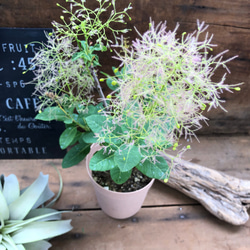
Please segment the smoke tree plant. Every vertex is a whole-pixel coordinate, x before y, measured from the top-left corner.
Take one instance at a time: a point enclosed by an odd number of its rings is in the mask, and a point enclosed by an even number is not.
[[[72,146],[65,156],[63,162],[63,168],[70,167],[82,161],[90,151],[91,144],[98,143],[103,148],[95,154],[90,162],[90,169],[97,171],[109,171],[113,180],[119,184],[123,183],[130,177],[132,170],[136,168],[148,177],[167,180],[171,169],[159,152],[179,149],[178,142],[183,135],[186,139],[195,136],[196,131],[202,127],[201,122],[207,120],[202,111],[214,108],[223,108],[220,96],[223,91],[240,90],[239,84],[231,85],[225,84],[226,72],[218,82],[213,81],[214,72],[221,66],[229,72],[226,64],[234,58],[222,59],[227,50],[215,55],[210,53],[216,45],[212,43],[212,35],[206,33],[208,26],[203,22],[197,21],[197,30],[187,35],[184,31],[178,39],[177,33],[179,25],[172,31],[168,31],[166,22],[156,24],[150,19],[148,30],[141,35],[137,29],[138,38],[132,42],[130,46],[123,40],[123,33],[127,33],[125,18],[131,19],[127,13],[131,9],[130,5],[120,12],[116,10],[115,0],[96,0],[99,7],[93,10],[86,7],[85,0],[66,0],[70,5],[69,9],[62,7],[64,12],[68,17],[61,16],[62,24],[52,22],[55,30],[53,34],[48,34],[48,44],[42,46],[36,54],[33,63],[35,67],[34,73],[35,93],[40,99],[39,113],[35,118],[46,121],[57,120],[65,123],[66,128],[60,137],[60,145],[62,149]],[[120,67],[113,67],[113,75],[101,72],[104,77],[100,78],[98,71],[101,67],[98,55],[112,48],[117,52],[113,58],[119,61]],[[103,96],[102,85],[106,83],[110,90],[110,94]],[[93,89],[98,89],[99,97],[97,102],[93,95]],[[177,151],[177,157],[190,146]],[[108,33],[113,35],[113,41],[108,37]],[[119,24],[122,28],[116,29]],[[200,37],[205,34],[205,39]]]

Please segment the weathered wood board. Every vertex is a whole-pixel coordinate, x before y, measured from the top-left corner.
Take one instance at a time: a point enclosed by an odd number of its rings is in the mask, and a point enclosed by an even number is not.
[[[21,187],[31,184],[37,177],[40,171],[50,175],[50,188],[56,193],[59,187],[59,178],[53,166],[57,167],[63,177],[64,183],[62,197],[56,204],[56,209],[83,209],[98,208],[98,204],[93,194],[94,190],[89,181],[85,167],[85,161],[71,168],[65,169],[60,168],[62,160],[56,159],[50,159],[46,160],[0,160],[0,173],[7,175],[12,173],[16,174],[20,182]],[[250,140],[249,136],[234,136],[208,137],[200,136],[200,142],[196,141],[189,143],[192,148],[183,155],[183,159],[214,169],[218,170],[238,178],[250,180]],[[166,206],[176,204],[197,204],[197,202],[174,190],[159,182],[155,182],[146,199],[144,205],[149,206],[156,204],[160,206]],[[188,143],[183,141],[182,147]]]
[[[140,249],[147,250],[171,250],[175,249],[182,250],[226,250],[230,249],[235,250],[248,250],[250,243],[249,231],[250,225],[250,220],[246,225],[239,227],[230,226],[214,218],[200,206],[172,206],[170,207],[162,207],[142,208],[136,216],[125,220],[117,220],[111,219],[99,211],[80,211],[64,215],[65,218],[70,218],[75,226],[73,230],[64,237],[60,237],[51,241],[54,246],[51,250],[64,250],[73,249],[80,250],[84,249],[91,250],[136,250]]]
[[[0,172],[6,175],[14,172],[18,177],[22,188],[32,183],[41,171],[50,175],[50,187],[54,192],[58,192],[59,180],[53,165],[59,169],[64,181],[64,186],[61,198],[55,205],[57,209],[70,211],[62,217],[72,219],[73,230],[69,233],[52,240],[53,245],[52,250],[80,249],[107,249],[114,250],[139,249],[170,250],[175,249],[206,250],[210,249],[221,250],[227,249],[238,250],[249,250],[250,240],[249,236],[250,220],[243,226],[234,226],[218,219],[207,211],[194,200],[160,182],[155,182],[147,197],[141,210],[132,218],[124,220],[115,220],[108,217],[100,210],[94,195],[94,191],[87,177],[84,163],[68,169],[61,169],[61,160],[1,160],[0,165]],[[223,172],[239,178],[250,180],[250,140],[249,136],[213,137],[200,136],[200,143],[194,140],[191,144],[192,149],[185,154],[185,159]]]
[[[156,22],[167,20],[169,29],[173,29],[178,21],[181,25],[178,33],[180,34],[184,31],[191,32],[195,28],[197,19],[204,21],[210,25],[208,32],[214,34],[214,43],[220,45],[214,49],[213,53],[217,53],[229,49],[225,57],[230,57],[238,54],[238,58],[228,64],[232,74],[228,76],[227,84],[244,82],[241,92],[233,93],[224,93],[222,99],[226,100],[225,108],[228,110],[228,113],[218,110],[212,110],[206,115],[210,118],[209,127],[205,126],[199,133],[212,134],[225,134],[234,133],[249,134],[250,130],[250,51],[249,47],[250,33],[250,2],[247,0],[239,0],[235,1],[225,0],[220,1],[212,0],[179,0],[175,1],[165,0],[125,0],[116,2],[118,9],[126,6],[131,1],[133,8],[130,13],[132,18],[132,22],[128,24],[130,29],[135,25],[141,33],[147,29],[150,16]],[[55,20],[59,21],[61,13],[61,9],[56,6],[57,1],[66,7],[65,0],[57,0],[46,1],[34,0],[25,5],[22,1],[10,0],[2,0],[0,4],[0,27],[51,27],[51,21]],[[102,65],[105,65],[105,70],[110,70],[112,63],[106,56],[101,58]],[[219,70],[215,78],[225,72],[223,70]],[[130,39],[135,38],[135,32],[129,34]],[[89,1],[91,6],[95,5],[97,1]]]

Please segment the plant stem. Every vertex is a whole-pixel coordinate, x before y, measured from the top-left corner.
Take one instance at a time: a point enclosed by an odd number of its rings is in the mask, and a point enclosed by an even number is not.
[[[83,126],[74,119],[73,118],[71,115],[69,115],[67,111],[62,107],[60,103],[56,101],[56,102],[58,106],[65,114],[65,115],[71,119],[72,119],[73,122],[78,125],[78,126],[86,131],[90,131],[87,125],[87,127],[85,126]]]
[[[108,106],[103,92],[98,79],[93,67],[91,65],[90,70],[94,80],[95,88],[97,89],[98,93],[102,100],[104,106],[107,112],[108,110]]]

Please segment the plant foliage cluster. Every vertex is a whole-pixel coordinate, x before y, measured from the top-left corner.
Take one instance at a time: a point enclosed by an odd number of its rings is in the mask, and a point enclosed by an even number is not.
[[[204,22],[197,21],[197,30],[189,34],[183,33],[179,39],[177,35],[178,26],[172,31],[167,30],[166,22],[156,25],[150,19],[148,31],[143,34],[138,33],[138,38],[128,46],[122,35],[128,32],[125,19],[131,19],[127,12],[133,7],[129,6],[122,10],[117,10],[115,0],[96,0],[98,7],[93,10],[88,8],[85,0],[65,0],[69,5],[68,9],[60,6],[66,16],[61,16],[62,23],[53,22],[54,34],[48,34],[48,44],[44,45],[36,54],[33,62],[35,67],[35,75],[36,93],[39,97],[41,102],[39,113],[35,118],[47,121],[55,120],[65,122],[66,128],[60,138],[60,145],[62,149],[73,146],[63,159],[63,167],[70,167],[82,161],[90,151],[90,146],[94,143],[102,144],[102,149],[93,156],[90,163],[90,169],[98,171],[105,171],[109,170],[113,179],[116,183],[123,183],[128,179],[134,166],[150,178],[169,179],[170,168],[160,153],[165,150],[176,150],[180,136],[187,138],[195,136],[195,131],[201,128],[201,121],[207,121],[202,112],[206,109],[221,107],[220,94],[224,91],[239,90],[238,84],[232,85],[225,84],[226,73],[219,82],[214,82],[212,78],[216,69],[222,66],[228,71],[226,64],[231,58],[224,60],[223,56],[227,51],[214,55],[209,54],[213,50],[212,35],[206,33],[207,27]],[[99,79],[98,72],[101,67],[98,55],[112,48],[117,52],[113,59],[121,62],[118,68],[113,67],[114,74],[111,76],[103,72],[104,77]],[[102,86],[105,82],[110,89],[111,93],[105,97],[102,91]],[[97,104],[93,96],[93,89],[97,89],[100,97]],[[113,39],[108,38],[107,33],[112,33]],[[204,33],[206,38],[199,39]]]

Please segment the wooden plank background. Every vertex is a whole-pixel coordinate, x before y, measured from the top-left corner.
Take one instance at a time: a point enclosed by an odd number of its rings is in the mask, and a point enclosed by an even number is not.
[[[94,195],[94,191],[88,179],[84,165],[84,162],[70,169],[61,169],[61,160],[0,160],[1,173],[7,175],[14,172],[19,177],[21,188],[31,184],[41,171],[50,175],[50,187],[56,193],[58,189],[58,177],[52,165],[57,166],[61,173],[64,181],[64,186],[61,198],[56,204],[54,208],[70,211],[62,217],[72,219],[73,230],[64,236],[53,239],[53,249],[58,250],[75,249],[80,250],[84,249],[135,250],[139,249],[168,250],[176,249],[191,250],[206,250],[210,249],[221,250],[227,249],[238,250],[248,250],[250,245],[250,220],[243,226],[235,227],[217,219],[195,201],[159,182],[155,182],[147,197],[141,210],[134,217],[124,220],[112,220],[100,210]],[[209,32],[214,34],[214,43],[220,44],[214,53],[229,49],[228,57],[235,55],[240,56],[228,65],[232,73],[228,77],[227,83],[245,82],[241,92],[223,94],[223,98],[227,101],[225,105],[228,114],[216,109],[208,113],[210,126],[201,130],[200,142],[195,141],[191,144],[192,150],[188,151],[184,158],[199,164],[216,169],[240,178],[250,179],[249,167],[250,157],[250,142],[249,138],[250,130],[250,50],[249,46],[250,34],[250,0],[222,0],[218,1],[214,0],[117,0],[117,7],[125,7],[130,1],[134,9],[130,12],[132,19],[129,28],[136,26],[139,31],[143,32],[148,27],[149,17],[158,22],[167,19],[170,30],[175,27],[176,22],[180,23],[179,35],[184,31],[190,32],[195,28],[197,19],[204,21],[210,25]],[[0,27],[51,27],[51,20],[59,20],[62,11],[55,4],[58,3],[65,5],[65,0],[34,0],[30,1],[12,0],[0,0]],[[107,70],[113,64],[103,57],[101,61]],[[135,36],[135,33],[128,34],[132,40]],[[95,0],[89,0],[91,5],[95,4]],[[224,73],[219,70],[218,75]]]
[[[226,57],[238,55],[238,58],[228,64],[232,74],[228,76],[227,84],[245,82],[241,92],[223,94],[222,99],[227,101],[224,107],[229,111],[226,113],[220,110],[212,110],[207,115],[210,120],[209,127],[206,126],[199,132],[205,134],[226,134],[233,133],[250,134],[250,128],[250,49],[249,45],[250,37],[250,0],[238,0],[234,1],[228,0],[178,0],[174,1],[168,0],[117,0],[117,9],[124,7],[131,1],[133,8],[130,12],[133,21],[128,24],[129,28],[136,27],[141,33],[147,28],[150,16],[157,23],[160,21],[167,20],[169,29],[173,29],[178,21],[181,25],[179,31],[180,35],[183,31],[191,32],[196,26],[196,20],[204,21],[211,26],[208,31],[214,34],[214,43],[220,45],[212,53],[217,53],[229,49]],[[0,5],[0,27],[51,27],[51,20],[58,20],[62,10],[55,5],[58,2],[66,7],[65,0],[34,0],[30,1],[12,0],[1,0]],[[105,57],[101,57],[102,64],[105,65],[105,69],[109,70],[112,62]],[[129,34],[130,39],[135,38],[135,32]],[[96,1],[92,0],[89,5],[96,5]],[[221,69],[215,78],[224,73]]]
[[[40,172],[50,175],[49,181],[51,189],[56,193],[59,188],[58,176],[52,165],[57,167],[63,177],[64,185],[61,197],[54,207],[60,210],[69,211],[63,215],[63,219],[72,219],[73,231],[51,240],[53,250],[66,250],[71,249],[80,250],[84,249],[93,250],[137,250],[141,249],[152,250],[171,250],[175,249],[182,250],[249,250],[250,242],[250,220],[243,226],[233,226],[213,216],[194,200],[160,182],[156,181],[150,190],[141,210],[131,218],[123,220],[111,219],[100,210],[95,197],[93,188],[86,173],[85,162],[68,169],[61,169],[61,160],[48,160],[0,160],[1,173],[7,175],[13,173],[13,168],[19,180],[22,189],[33,182]],[[194,141],[191,145],[192,149],[185,154],[185,159],[223,172],[244,179],[250,179],[250,170],[249,166],[250,158],[249,150],[250,146],[249,136],[200,136],[200,142]]]

